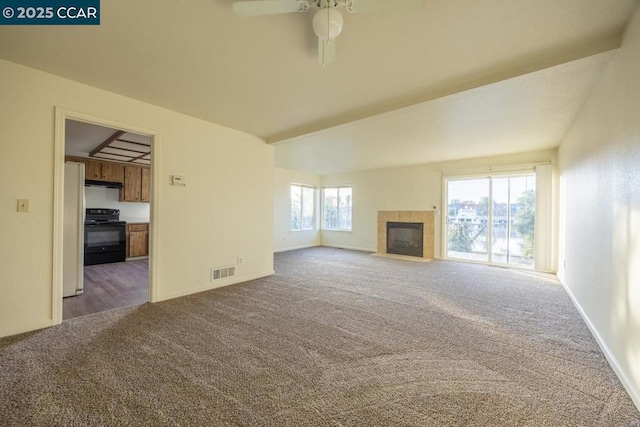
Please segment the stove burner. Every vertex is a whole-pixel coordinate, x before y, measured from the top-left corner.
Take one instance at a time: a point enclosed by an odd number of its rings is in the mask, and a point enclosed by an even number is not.
[[[107,223],[116,224],[120,221],[120,213],[119,209],[101,208],[86,208],[85,224],[103,223]]]

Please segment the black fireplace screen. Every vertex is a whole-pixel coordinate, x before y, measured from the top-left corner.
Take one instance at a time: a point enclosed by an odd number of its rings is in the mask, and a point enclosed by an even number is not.
[[[423,257],[423,223],[387,222],[387,253],[420,257]]]

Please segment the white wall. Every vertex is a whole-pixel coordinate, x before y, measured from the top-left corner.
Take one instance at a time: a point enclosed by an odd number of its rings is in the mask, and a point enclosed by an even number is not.
[[[276,167],[274,173],[274,249],[276,252],[308,247],[317,246],[321,245],[319,227],[320,209],[319,198],[321,187],[321,177],[317,175]],[[291,184],[303,184],[311,186],[315,186],[318,190],[316,193],[316,212],[315,216],[316,222],[315,230],[303,231],[290,231],[291,217],[291,203],[290,188]]]
[[[150,203],[120,202],[120,190],[115,188],[95,187],[85,187],[85,196],[86,208],[111,208],[120,210],[120,219],[127,222],[148,222],[150,217]]]
[[[561,177],[562,210],[563,227],[560,265],[567,264],[560,274],[568,291],[572,294],[595,335],[599,338],[612,365],[625,384],[636,404],[640,409],[640,123],[640,10],[636,10],[617,56],[603,68],[602,74],[559,149],[559,162]]]
[[[432,210],[435,205],[439,213],[435,220],[435,258],[441,258],[442,210],[442,172],[451,173],[480,170],[489,167],[512,166],[546,162],[555,162],[556,150],[542,151],[451,162],[435,163],[397,168],[368,171],[346,174],[322,176],[322,186],[341,185],[352,185],[353,191],[352,232],[322,230],[322,245],[370,251],[377,251],[377,210]]]
[[[154,160],[159,182],[154,182],[158,215],[153,220],[157,251],[152,254],[157,262],[157,298],[163,299],[200,291],[216,286],[271,274],[273,269],[273,149],[256,137],[148,104],[5,61],[0,60],[0,189],[0,337],[47,326],[52,323],[53,182],[54,174],[54,107],[59,107],[159,132],[159,138]],[[237,276],[225,282],[210,283],[210,267],[235,264],[238,255],[245,260],[237,269]],[[17,198],[31,199],[30,213],[16,213]],[[186,175],[187,187],[169,186],[171,174]]]

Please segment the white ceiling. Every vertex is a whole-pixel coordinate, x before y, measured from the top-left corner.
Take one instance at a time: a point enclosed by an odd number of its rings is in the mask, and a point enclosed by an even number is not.
[[[424,9],[413,15],[377,15],[344,13],[344,29],[338,40],[338,59],[324,69],[317,63],[317,43],[311,27],[312,13],[242,18],[231,13],[232,0],[136,0],[112,0],[101,3],[101,26],[0,26],[0,57],[12,61],[263,137],[269,142],[281,141],[434,99],[615,48],[638,0],[426,0]],[[562,122],[566,127],[571,118],[521,128],[523,142],[537,140],[548,146],[557,144]],[[406,123],[389,143],[418,138],[425,121],[437,122],[437,105],[453,102],[448,99],[425,105],[430,118]],[[482,125],[447,125],[451,141],[460,144],[475,127],[487,128],[492,120],[487,116]],[[478,156],[484,154],[477,147],[494,147],[494,141],[474,139],[471,147]],[[573,101],[580,99],[579,89],[569,85]],[[495,120],[500,111],[494,110],[493,126],[503,126],[508,122]],[[554,102],[552,109],[563,115],[570,115],[569,109],[563,110]],[[556,129],[555,133],[534,134],[547,126]],[[521,84],[546,87],[544,80]],[[516,130],[514,126],[501,132],[512,136]],[[535,103],[546,111],[543,98]],[[557,85],[553,71],[549,85]],[[353,147],[352,158],[362,154]],[[342,137],[354,141],[353,133]],[[323,150],[324,138],[317,150]],[[456,152],[469,153],[463,147]]]
[[[322,175],[443,161],[531,151],[553,148],[557,146],[582,105],[602,66],[614,53],[608,52],[499,82],[313,133],[276,143],[276,164],[281,167],[302,170]]]
[[[73,120],[66,119],[65,124],[65,154],[71,156],[88,157],[90,152],[112,136],[119,129]],[[119,139],[147,144],[150,144],[150,137],[145,135],[141,135],[134,133],[125,133],[119,137]]]

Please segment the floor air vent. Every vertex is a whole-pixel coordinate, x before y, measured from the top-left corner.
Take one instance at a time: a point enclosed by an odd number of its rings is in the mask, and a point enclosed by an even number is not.
[[[212,268],[211,271],[211,281],[219,280],[222,279],[234,276],[236,267],[234,266],[228,266],[230,267]]]

